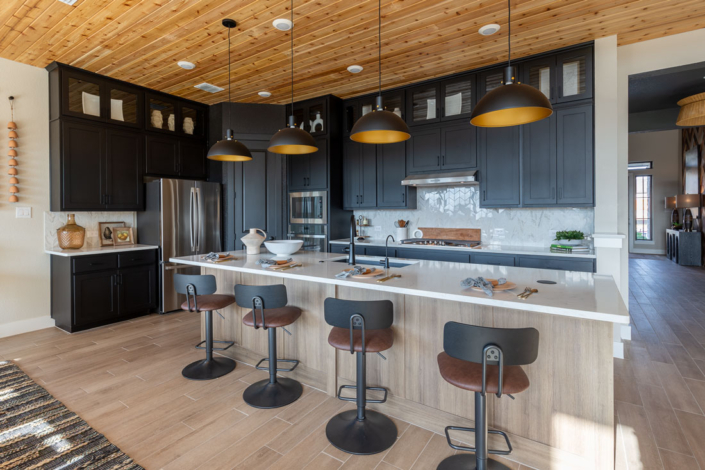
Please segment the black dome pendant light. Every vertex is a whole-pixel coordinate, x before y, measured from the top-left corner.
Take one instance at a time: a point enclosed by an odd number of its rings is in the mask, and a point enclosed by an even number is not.
[[[487,93],[477,104],[472,113],[470,123],[478,127],[506,127],[520,125],[538,121],[553,115],[553,109],[547,97],[539,90],[531,86],[516,82],[516,70],[511,64],[511,0],[508,0],[508,64],[504,72],[503,85]]]
[[[220,161],[239,162],[252,160],[251,154],[248,148],[240,142],[234,139],[233,135],[233,131],[230,127],[231,123],[231,106],[229,106],[228,113],[228,122],[229,126],[226,132],[226,139],[216,142],[209,150],[206,157],[211,160]],[[221,22],[228,30],[228,103],[231,104],[231,85],[230,70],[231,66],[230,53],[230,30],[236,26],[236,22],[231,19],[225,19]]]
[[[318,149],[315,140],[309,133],[300,128],[296,127],[294,116],[294,51],[293,47],[294,19],[294,9],[293,0],[291,0],[291,21],[292,23],[291,34],[291,113],[288,127],[279,130],[270,140],[268,151],[279,154],[292,155],[297,155],[315,153]]]
[[[402,118],[392,112],[383,109],[382,94],[381,49],[381,0],[378,1],[378,45],[379,93],[376,99],[376,109],[366,114],[357,120],[351,131],[351,140],[362,143],[375,144],[384,144],[401,142],[410,139],[410,132],[409,128]]]

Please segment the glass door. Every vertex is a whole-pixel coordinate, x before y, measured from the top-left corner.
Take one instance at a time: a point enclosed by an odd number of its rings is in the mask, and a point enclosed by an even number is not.
[[[307,106],[306,111],[307,120],[306,124],[306,128],[313,136],[324,135],[328,132],[328,125],[325,101],[319,101],[321,102],[312,103]]]
[[[556,84],[555,73],[556,67],[555,56],[530,61],[522,64],[523,74],[523,83],[538,89],[549,99],[551,103],[555,103],[556,99],[555,82]]]
[[[184,135],[196,137],[204,137],[205,121],[205,114],[203,110],[193,105],[180,104],[180,125],[177,130]]]
[[[176,107],[176,102],[163,97],[147,94],[146,118],[146,124],[145,126],[147,130],[164,132],[165,133],[176,133],[177,125]]]
[[[441,106],[439,102],[440,90],[440,85],[436,83],[413,88],[408,92],[407,99],[408,99],[407,108],[409,111],[406,122],[410,125],[426,124],[440,121],[440,114]]]
[[[442,106],[442,120],[449,120],[469,117],[471,115],[474,103],[475,76],[467,76],[444,81],[441,88]]]
[[[347,100],[344,104],[344,134],[349,135],[354,125],[360,117],[360,108],[358,100]]]
[[[478,92],[478,100],[480,99],[489,92],[503,85],[504,77],[504,67],[499,69],[495,69],[484,72],[479,75]]]
[[[592,98],[593,81],[592,58],[592,48],[585,48],[567,52],[557,56],[557,80],[558,86],[557,103]]]
[[[105,82],[97,77],[72,70],[62,70],[62,114],[67,115],[101,121],[105,119],[106,114],[104,104],[104,92]]]
[[[109,122],[135,127],[141,127],[143,115],[142,113],[143,101],[143,93],[137,90],[133,90],[127,87],[113,85],[109,83],[107,86],[107,92],[109,99],[109,111],[106,116]]]

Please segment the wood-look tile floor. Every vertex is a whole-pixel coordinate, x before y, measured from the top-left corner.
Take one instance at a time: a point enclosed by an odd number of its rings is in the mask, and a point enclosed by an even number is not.
[[[698,267],[681,267],[661,256],[633,255],[630,259],[630,288],[629,307],[632,319],[632,340],[625,342],[625,359],[615,359],[616,469],[694,469],[705,470],[705,270]]]
[[[279,410],[256,410],[243,403],[242,392],[249,384],[265,377],[265,373],[239,363],[234,372],[215,381],[193,382],[180,377],[183,366],[203,356],[191,346],[199,341],[199,319],[195,314],[179,313],[165,316],[154,315],[73,335],[52,328],[0,340],[0,358],[14,360],[34,379],[147,469],[244,469],[319,470],[336,469],[421,470],[434,469],[443,458],[453,454],[444,437],[396,419],[400,438],[389,451],[373,456],[350,456],[328,445],[324,427],[329,418],[350,405],[306,386],[299,401]],[[625,360],[615,359],[616,469],[705,469],[705,288],[705,269],[680,267],[662,257],[636,256],[630,260],[630,308],[633,323],[632,340],[625,343]],[[524,466],[502,460],[514,470],[527,470]]]
[[[373,456],[351,456],[332,447],[325,437],[325,425],[332,416],[352,405],[305,386],[303,396],[291,406],[274,410],[260,410],[249,407],[242,400],[243,390],[250,384],[266,377],[266,373],[240,363],[232,373],[213,381],[196,382],[183,379],[181,369],[187,364],[203,357],[203,352],[192,348],[199,341],[200,327],[198,315],[183,312],[164,316],[154,315],[72,335],[53,328],[7,338],[0,339],[0,358],[16,361],[25,372],[145,468],[150,469],[325,470],[332,469],[355,470],[432,470],[445,458],[455,453],[446,443],[445,437],[396,419],[399,435],[395,445],[387,451]],[[528,468],[507,460],[501,460],[514,470],[524,470]]]

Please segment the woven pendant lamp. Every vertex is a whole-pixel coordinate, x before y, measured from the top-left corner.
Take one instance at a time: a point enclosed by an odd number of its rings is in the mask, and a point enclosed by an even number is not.
[[[686,127],[701,126],[705,125],[705,93],[700,93],[683,99],[677,103],[681,108],[676,122],[677,126]]]

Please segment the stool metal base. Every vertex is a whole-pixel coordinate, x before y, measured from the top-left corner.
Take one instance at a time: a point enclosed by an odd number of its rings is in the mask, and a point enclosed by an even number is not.
[[[186,378],[192,380],[211,380],[226,375],[235,369],[236,363],[232,359],[220,357],[214,357],[209,360],[207,359],[196,361],[186,366],[182,371],[182,375]]]
[[[270,383],[270,379],[263,380],[251,385],[244,391],[243,396],[244,401],[249,405],[253,407],[267,409],[283,407],[292,403],[298,399],[302,394],[303,390],[301,383],[292,379],[276,377],[276,383]]]
[[[489,459],[485,461],[485,465],[481,467],[478,467],[475,454],[458,454],[447,458],[442,461],[437,468],[437,470],[511,470],[509,467],[495,460]]]
[[[389,448],[397,441],[397,429],[393,421],[385,415],[372,410],[365,410],[365,420],[357,420],[357,410],[349,410],[335,416],[328,423],[326,429],[326,435],[330,443],[343,452],[358,455],[369,455],[379,453]]]

